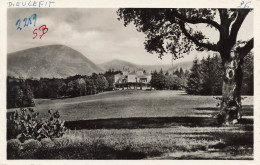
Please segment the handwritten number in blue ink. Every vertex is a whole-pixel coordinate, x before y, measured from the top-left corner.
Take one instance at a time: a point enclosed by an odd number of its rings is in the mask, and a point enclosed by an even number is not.
[[[28,18],[24,18],[23,20],[24,24],[24,27],[27,27],[28,26],[27,19]]]
[[[17,30],[22,30],[22,29],[20,26],[21,22],[20,18],[18,21],[17,19],[16,26],[18,25]]]
[[[242,8],[242,6],[244,3],[244,1],[242,1],[240,5],[239,7],[238,5],[238,8]]]
[[[25,18],[23,19],[24,25],[24,27],[28,27],[31,23],[32,25],[32,19],[34,22],[34,27],[36,24],[36,19],[37,15],[36,14],[32,14],[34,15],[30,15],[32,16],[28,18],[29,19]],[[18,20],[17,20],[16,25],[17,27],[18,25],[17,30],[22,30],[21,26],[20,28],[21,24],[21,19],[20,19]]]
[[[36,24],[36,19],[37,15],[35,14],[34,14],[29,18],[31,21],[31,17],[34,21],[34,27]]]
[[[242,1],[239,7],[238,5],[238,8],[249,8],[249,6],[248,6],[251,2],[252,1],[248,1],[246,4],[245,1]]]
[[[244,8],[249,8],[249,6],[246,6],[252,2],[250,1],[248,2],[244,5]]]
[[[31,24],[31,16],[28,20],[28,25]]]

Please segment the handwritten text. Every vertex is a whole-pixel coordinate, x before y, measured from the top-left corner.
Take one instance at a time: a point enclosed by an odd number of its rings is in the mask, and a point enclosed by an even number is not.
[[[15,25],[17,26],[17,30],[22,30],[21,23],[22,25],[22,22],[24,22],[24,26],[22,27],[26,27],[30,24],[32,24],[32,19],[34,23],[34,27],[36,24],[36,16],[38,15],[34,14],[32,16],[27,19],[28,18],[24,18],[23,21],[21,21],[21,19],[18,19]]]
[[[238,7],[239,8],[249,8],[249,3],[250,5],[251,1],[245,2],[246,1],[242,1]]]
[[[49,1],[45,0],[47,1],[42,0],[38,1],[39,0],[29,0],[27,1],[13,1],[7,2],[7,6],[10,7],[40,7],[38,8],[43,7],[52,7],[53,3],[54,4],[56,3],[53,1]]]
[[[37,30],[41,31],[42,33],[43,34],[39,34],[39,36],[40,40],[44,34],[45,35],[48,31],[48,27],[47,29],[46,25],[43,25],[41,26],[37,29],[38,28],[34,29],[33,34],[34,34],[36,35],[32,38],[35,39],[37,36]]]

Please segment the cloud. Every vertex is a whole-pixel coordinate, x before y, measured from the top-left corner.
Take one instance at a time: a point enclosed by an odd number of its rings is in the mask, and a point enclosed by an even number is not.
[[[171,64],[171,55],[167,55],[160,61],[157,54],[150,54],[145,50],[143,42],[145,41],[145,36],[143,33],[137,32],[135,26],[132,24],[124,28],[123,22],[117,20],[117,15],[116,13],[117,9],[81,8],[77,9],[69,8],[46,8],[36,9],[32,8],[28,9],[21,8],[11,9],[8,9],[8,52],[12,52],[33,47],[54,44],[64,44],[78,50],[95,63],[105,62],[114,59],[120,59],[140,64]],[[21,31],[17,30],[15,24],[18,19],[22,19],[30,16],[35,13],[37,14],[37,23],[36,27],[32,26],[26,27]],[[252,24],[253,20],[253,16],[250,16],[245,24],[249,24],[251,26],[245,26],[239,33],[239,38],[247,37],[253,35]],[[49,30],[42,39],[32,39],[33,36],[32,31],[43,24],[46,24]],[[192,60],[197,52],[192,52],[191,55],[187,56],[183,59],[179,60],[179,62],[183,61]],[[211,38],[217,38],[218,34],[208,31],[207,35]]]
[[[129,38],[129,39],[124,41],[121,43],[119,43],[119,46],[127,46],[135,48],[133,47],[139,47],[141,43],[142,45],[143,41],[139,38],[135,37],[133,37]]]

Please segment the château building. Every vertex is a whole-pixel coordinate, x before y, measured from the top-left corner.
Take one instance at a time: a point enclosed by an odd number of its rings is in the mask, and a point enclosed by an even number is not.
[[[124,67],[122,73],[116,74],[114,77],[114,81],[115,85],[125,84],[130,85],[134,85],[139,84],[141,83],[146,85],[150,83],[151,79],[151,75],[150,73],[146,73],[144,69],[138,69],[135,71],[130,72],[130,70],[125,68]]]

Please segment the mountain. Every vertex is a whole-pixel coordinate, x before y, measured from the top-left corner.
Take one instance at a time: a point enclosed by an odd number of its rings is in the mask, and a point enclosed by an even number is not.
[[[125,61],[121,60],[114,60],[107,62],[97,65],[104,70],[114,69],[115,70],[121,70],[125,67],[130,69],[130,71],[136,70],[138,68],[142,68],[147,71],[145,72],[150,72],[154,70],[155,70],[159,71],[162,67],[163,71],[165,71],[174,72],[172,71],[182,67],[184,70],[188,70],[191,68],[192,64],[192,62],[181,62],[177,64],[171,65],[140,65]]]
[[[37,47],[11,53],[7,54],[7,72],[8,76],[20,77],[27,78],[39,78],[43,77],[48,78],[63,78],[74,75],[78,74],[85,75],[89,75],[95,72],[95,73],[102,72],[103,70],[79,52],[67,46],[63,45],[48,45],[46,46]]]
[[[139,65],[133,64],[133,63],[121,60],[114,60],[107,62],[97,65],[104,70],[114,69],[115,70],[122,70],[125,66],[125,68],[129,68],[130,70],[134,70],[139,67],[137,66]]]

